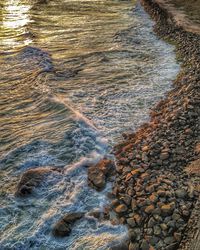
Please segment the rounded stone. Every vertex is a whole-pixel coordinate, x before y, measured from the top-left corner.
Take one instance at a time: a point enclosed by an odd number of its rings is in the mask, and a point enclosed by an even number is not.
[[[119,205],[114,209],[116,213],[123,213],[127,211],[128,209],[126,205],[125,204],[121,204]]]
[[[150,205],[145,208],[145,213],[150,214],[152,213],[155,208],[154,205]]]
[[[183,189],[179,189],[175,191],[175,194],[177,198],[183,199],[187,197],[187,192]]]

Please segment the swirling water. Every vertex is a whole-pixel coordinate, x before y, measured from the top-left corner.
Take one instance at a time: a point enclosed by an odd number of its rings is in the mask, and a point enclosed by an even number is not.
[[[127,230],[125,226],[119,225],[113,225],[108,221],[98,221],[91,217],[87,213],[95,209],[102,209],[109,201],[106,194],[110,187],[99,193],[87,187],[87,171],[85,166],[96,162],[105,156],[113,157],[111,153],[112,145],[120,141],[122,132],[133,131],[141,124],[148,119],[148,109],[167,92],[179,69],[175,59],[173,47],[158,39],[153,32],[153,23],[137,1],[103,0],[51,0],[47,1],[27,0],[1,0],[0,61],[0,184],[1,189],[0,196],[0,249],[108,249],[110,244],[125,237]],[[63,172],[56,172],[47,177],[44,184],[37,188],[31,198],[21,199],[14,196],[15,187],[19,177],[25,170],[41,166],[47,167],[54,166],[61,168]],[[86,211],[86,217],[74,225],[71,236],[61,239],[57,239],[51,235],[51,227],[63,214],[70,211]]]

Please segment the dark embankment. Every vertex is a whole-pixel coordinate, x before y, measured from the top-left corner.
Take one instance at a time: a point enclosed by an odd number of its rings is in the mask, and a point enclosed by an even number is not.
[[[117,174],[113,192],[116,197],[112,204],[114,209],[119,216],[122,223],[128,224],[130,238],[129,249],[193,249],[199,249],[199,231],[198,227],[199,217],[199,199],[200,183],[199,178],[200,166],[199,162],[200,154],[200,37],[198,32],[188,32],[180,22],[178,23],[170,11],[169,12],[165,5],[160,5],[160,1],[142,0],[143,6],[156,22],[155,31],[159,36],[169,42],[175,44],[177,56],[181,61],[182,65],[181,71],[175,81],[172,89],[151,111],[151,117],[149,123],[145,124],[134,134],[128,135],[124,142],[115,147],[115,153],[117,160]]]

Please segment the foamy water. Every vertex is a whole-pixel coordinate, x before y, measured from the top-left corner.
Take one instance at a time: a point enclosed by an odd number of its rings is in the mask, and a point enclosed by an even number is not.
[[[104,220],[99,221],[88,214],[92,211],[97,210],[103,211],[104,207],[110,202],[106,195],[111,189],[111,183],[107,184],[106,189],[99,193],[87,186],[87,166],[96,163],[105,156],[114,159],[112,152],[112,146],[122,140],[121,133],[133,131],[149,118],[148,113],[151,106],[163,97],[165,92],[169,90],[172,82],[178,71],[179,67],[176,63],[173,48],[157,38],[153,32],[153,23],[136,1],[66,1],[59,1],[53,0],[46,4],[40,4],[36,1],[15,0],[9,1],[4,0],[2,4],[2,29],[0,33],[1,42],[0,63],[0,164],[1,172],[0,185],[1,189],[0,198],[0,249],[109,249],[109,246],[124,239],[127,234],[127,228],[122,225],[112,225],[110,221]],[[14,193],[19,177],[26,169],[41,167],[57,166],[61,171],[53,171],[29,198],[15,198]],[[74,211],[85,212],[85,216],[74,225],[71,235],[62,239],[55,238],[52,234],[52,226],[63,214]]]

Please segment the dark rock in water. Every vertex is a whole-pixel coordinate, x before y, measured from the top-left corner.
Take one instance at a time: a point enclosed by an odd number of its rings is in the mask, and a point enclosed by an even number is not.
[[[69,235],[71,231],[71,229],[73,225],[77,220],[81,219],[84,215],[84,213],[80,212],[76,212],[78,213],[70,213],[65,215],[53,226],[53,230],[52,231],[54,236],[59,237],[64,237]]]
[[[104,188],[106,183],[105,176],[102,171],[94,166],[93,166],[88,169],[88,179],[89,185],[97,189],[98,190],[100,190]]]
[[[42,71],[49,72],[53,71],[54,69],[53,63],[51,58],[50,54],[40,49],[35,47],[28,46],[22,50],[20,54],[19,58],[24,61],[27,61],[28,65],[34,66],[35,65],[39,66],[40,67]]]
[[[26,63],[27,68],[28,67],[35,68],[40,71],[37,73],[41,73],[46,72],[46,73],[50,72],[54,74],[57,78],[63,79],[67,79],[71,77],[73,77],[81,70],[80,68],[72,69],[70,68],[63,71],[59,69],[54,67],[53,61],[50,54],[47,52],[39,48],[30,46],[28,46],[21,50],[21,51],[19,55],[19,59]],[[31,35],[31,34],[32,33],[28,34]]]
[[[65,223],[70,223],[70,224],[75,222],[77,220],[83,217],[84,215],[84,213],[82,212],[73,212],[75,213],[70,213],[63,216],[62,219],[62,221],[63,219]]]
[[[99,219],[102,217],[103,217],[103,212],[102,212],[99,210],[95,210],[90,212],[89,211],[88,215],[94,217],[94,218]]]
[[[39,167],[39,168],[34,169],[30,169],[23,173],[17,186],[16,189],[15,195],[18,196],[26,196],[32,193],[33,189],[39,185],[42,182],[45,175],[51,173],[51,172],[56,169],[50,168]]]
[[[115,171],[114,163],[110,160],[106,159],[104,159],[95,165],[89,167],[88,170],[88,181],[89,185],[93,187],[98,190],[100,190],[104,188],[106,184],[106,179],[114,175]]]
[[[53,235],[57,237],[63,237],[68,236],[71,232],[71,225],[66,223],[62,220],[58,221],[54,226],[53,231]]]

